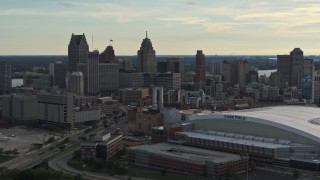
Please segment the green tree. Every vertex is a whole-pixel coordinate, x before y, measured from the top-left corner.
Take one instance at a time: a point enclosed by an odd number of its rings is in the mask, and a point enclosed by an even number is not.
[[[114,162],[110,160],[107,160],[105,164],[107,165],[105,166],[109,169],[112,169],[114,165]]]
[[[104,167],[105,165],[105,160],[101,158],[97,158],[93,161],[95,168],[100,169]]]
[[[163,169],[160,170],[161,175],[166,175],[167,171],[164,167]]]
[[[232,177],[233,180],[242,180],[243,178],[238,174],[234,174]]]
[[[77,175],[72,179],[77,180],[83,180],[82,176],[81,175]]]
[[[66,146],[64,144],[60,144],[62,145],[59,145],[59,148],[61,151],[65,149]]]
[[[294,171],[293,169],[293,177],[296,179],[298,179],[300,175],[300,172],[299,171],[295,169]]]
[[[79,140],[84,141],[88,139],[84,136],[80,136],[79,139]]]
[[[227,170],[226,176],[227,175],[229,177],[233,177],[236,173],[236,168],[233,166],[229,166]]]
[[[11,154],[11,150],[7,150],[3,152],[6,154],[7,155]]]
[[[81,155],[81,154],[80,150],[77,150],[73,152],[73,158],[78,159],[80,159]]]
[[[15,148],[12,152],[14,155],[18,155],[18,149]]]
[[[254,161],[253,160],[250,164],[250,169],[251,171],[255,171],[256,169],[256,165]]]
[[[54,137],[50,137],[46,142],[46,144],[50,144],[50,143],[54,142],[55,138],[54,140]]]
[[[123,167],[119,167],[117,171],[119,174],[123,175],[127,173],[127,170],[124,168]]]

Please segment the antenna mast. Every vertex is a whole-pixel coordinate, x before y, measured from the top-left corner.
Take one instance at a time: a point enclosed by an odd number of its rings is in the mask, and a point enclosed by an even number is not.
[[[94,50],[93,43],[93,34],[92,37],[92,52]]]

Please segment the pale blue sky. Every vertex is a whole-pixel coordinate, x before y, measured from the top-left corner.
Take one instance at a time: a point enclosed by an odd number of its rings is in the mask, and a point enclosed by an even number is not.
[[[113,45],[116,55],[135,55],[138,50],[147,30],[157,54],[161,55],[178,54],[195,54],[197,49],[202,49],[205,54],[227,55],[231,54],[266,55],[287,54],[295,47],[300,47],[306,54],[320,55],[320,0],[270,0],[266,1],[252,0],[85,0],[0,0],[0,55],[66,55],[71,33],[80,34],[85,33],[91,48],[91,35],[94,39],[93,47],[101,52],[109,43],[109,39],[114,39]]]

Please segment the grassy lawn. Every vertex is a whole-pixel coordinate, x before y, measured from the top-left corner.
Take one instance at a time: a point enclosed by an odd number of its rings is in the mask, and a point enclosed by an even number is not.
[[[71,151],[78,149],[80,146],[79,144],[76,144],[58,153],[53,156],[52,156],[48,159],[51,160],[58,157],[63,155]]]
[[[10,160],[16,157],[17,156],[0,155],[0,164]]]
[[[78,159],[76,159],[72,158],[68,163],[68,165],[74,168],[79,170],[83,170],[85,171],[99,173],[108,174],[112,173],[113,174],[117,174],[111,170],[110,170],[106,168],[97,169],[97,168],[90,166],[86,164]],[[85,167],[82,166],[85,165]]]
[[[126,176],[136,177],[140,177],[144,178],[162,180],[162,179],[171,180],[194,180],[199,179],[199,177],[183,175],[172,175],[174,174],[167,173],[164,175],[161,174],[160,171],[154,171],[146,170],[138,168],[134,167],[136,168],[132,168],[128,169],[128,173],[124,174]],[[84,170],[86,171],[99,173],[108,174],[112,173],[113,174],[118,174],[117,172],[109,169],[105,168],[98,169],[92,166],[86,165],[84,168],[83,165],[85,164],[78,159],[74,159],[73,157],[68,163],[68,165],[72,167],[80,170]]]

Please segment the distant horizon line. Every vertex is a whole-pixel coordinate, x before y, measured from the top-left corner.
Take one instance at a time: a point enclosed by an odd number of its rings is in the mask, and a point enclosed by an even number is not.
[[[205,56],[272,56],[276,57],[278,55],[290,55],[288,54],[284,54],[270,55],[266,54],[268,55],[264,55],[250,54],[252,55],[246,54],[229,54],[231,55],[223,54],[219,54],[221,55],[215,54],[205,54]],[[174,56],[196,56],[196,54],[179,54],[175,55],[171,54],[172,55],[168,54],[160,54],[155,56],[169,56],[167,57]],[[41,54],[43,55],[0,55],[1,56],[69,56],[67,55],[52,55],[48,54],[50,55],[46,54],[48,55]],[[119,56],[138,56],[136,55],[115,55],[116,57]],[[306,56],[320,56],[320,54],[318,55],[311,54],[309,55],[303,55]]]

